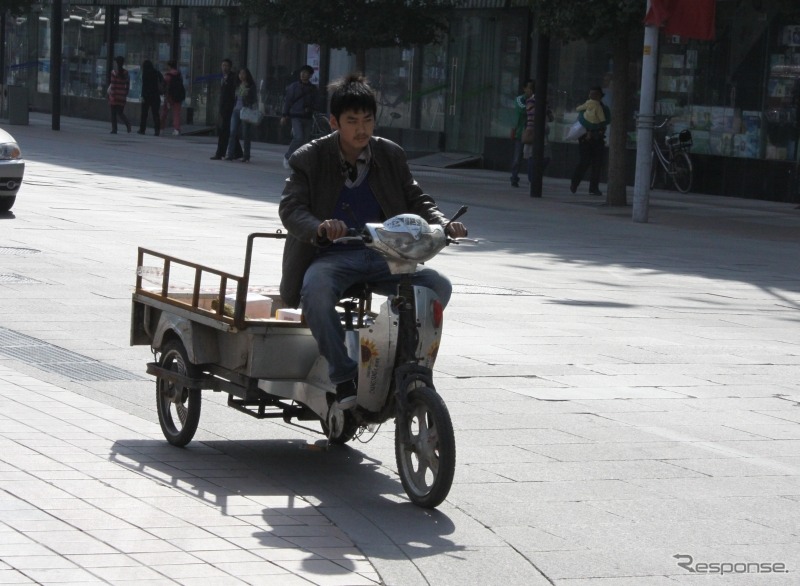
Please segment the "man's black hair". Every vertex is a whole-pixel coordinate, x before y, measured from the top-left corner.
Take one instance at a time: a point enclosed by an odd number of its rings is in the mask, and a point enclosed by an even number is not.
[[[330,97],[330,114],[338,119],[343,112],[347,111],[371,113],[374,117],[377,112],[377,104],[375,94],[363,75],[359,73],[352,73],[328,85]]]
[[[305,65],[300,68],[299,72],[307,71],[309,74],[313,76],[314,72],[314,68],[309,65]]]
[[[229,58],[224,58],[222,61],[222,63],[228,63],[232,68],[232,60]]]

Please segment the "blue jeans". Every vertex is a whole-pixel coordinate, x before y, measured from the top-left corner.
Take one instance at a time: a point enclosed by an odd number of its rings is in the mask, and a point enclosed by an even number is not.
[[[521,165],[523,150],[523,145],[520,139],[514,139],[514,148],[511,169],[511,183],[515,184],[519,182],[519,172]]]
[[[287,159],[301,146],[308,142],[310,138],[312,124],[312,120],[309,118],[291,118],[292,138],[284,157]]]
[[[232,112],[230,127],[230,132],[226,155],[227,158],[233,158],[237,149],[239,129],[241,128],[242,132],[243,148],[243,158],[249,161],[251,144],[250,133],[250,124],[241,121],[240,115],[241,109],[237,109]]]
[[[360,248],[353,250],[324,250],[312,263],[305,274],[301,292],[301,305],[305,319],[318,345],[321,354],[329,363],[329,376],[332,383],[337,384],[356,378],[359,365],[348,356],[344,341],[345,333],[336,306],[343,292],[357,283],[367,282],[372,286],[372,290],[383,295],[396,293],[399,276],[391,274],[387,263],[379,253],[373,250]],[[448,304],[452,291],[452,285],[447,278],[433,269],[421,268],[413,276],[413,284],[433,289],[444,306]]]

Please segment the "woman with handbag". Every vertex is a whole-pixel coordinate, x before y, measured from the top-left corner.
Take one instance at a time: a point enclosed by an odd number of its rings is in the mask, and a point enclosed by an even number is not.
[[[243,108],[252,108],[257,107],[257,94],[255,81],[250,71],[246,68],[242,68],[238,74],[240,83],[236,90],[236,101],[231,119],[230,136],[225,159],[229,161],[234,160],[237,138],[240,128],[243,147],[242,163],[250,162],[251,134],[252,124],[244,122],[241,115]]]

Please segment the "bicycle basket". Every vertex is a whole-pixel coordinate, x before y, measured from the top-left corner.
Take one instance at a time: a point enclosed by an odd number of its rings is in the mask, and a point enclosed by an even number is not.
[[[692,138],[691,131],[687,130],[683,130],[678,133],[666,137],[665,142],[670,149],[675,149],[679,148],[683,149],[687,149],[691,147],[693,143]]]

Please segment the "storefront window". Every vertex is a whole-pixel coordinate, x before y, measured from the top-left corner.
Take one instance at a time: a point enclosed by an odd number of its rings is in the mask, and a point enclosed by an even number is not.
[[[412,121],[411,114],[415,99],[413,84],[414,64],[414,49],[405,49],[397,47],[372,50],[368,52],[367,61],[366,75],[375,91],[378,104],[376,123],[378,127],[386,127],[409,128]]]
[[[199,8],[181,9],[180,51],[178,57],[178,65],[184,77],[187,93],[187,102],[193,109],[195,123],[215,124],[218,106],[221,71],[220,64],[224,58],[230,58],[234,63],[234,68],[238,70],[242,66],[247,66],[258,80],[256,73],[251,65],[238,63],[242,50],[242,29],[238,18],[232,17],[231,10],[218,8]]]
[[[420,117],[420,129],[429,131],[444,132],[445,97],[447,88],[446,81],[446,47],[439,45],[430,45],[422,48],[422,71],[419,95]]]
[[[774,28],[771,38],[768,66],[768,74],[764,114],[764,125],[766,130],[764,155],[766,159],[799,161],[798,138],[800,134],[800,21],[790,25],[779,21]]]
[[[494,96],[491,117],[492,122],[489,132],[489,136],[509,137],[510,129],[516,125],[516,115],[514,100],[521,93],[525,80],[519,78],[522,67],[521,60],[524,52],[527,20],[522,18],[511,18],[500,21],[499,38],[497,49],[498,77],[498,90]]]
[[[589,44],[581,40],[567,43],[553,42],[551,46],[550,78],[548,85],[548,104],[554,115],[555,121],[549,125],[549,141],[554,142],[566,142],[566,135],[573,123],[577,120],[578,114],[575,108],[587,99],[589,88],[596,86],[602,87],[604,94],[603,102],[611,108],[614,99],[613,74],[613,64],[610,48],[606,42],[601,42]],[[636,88],[629,88],[629,91],[636,92]]]
[[[717,39],[713,42],[688,41],[679,37],[661,37],[660,44],[656,114],[671,117],[669,131],[674,132],[690,127],[693,135],[692,153],[715,156],[775,160],[793,160],[797,159],[798,125],[798,111],[800,99],[800,24],[749,6],[734,11],[732,6],[720,3],[717,10]]]
[[[38,26],[35,20],[38,15],[18,17],[9,16],[6,19],[5,34],[6,42],[6,62],[7,66],[5,79],[1,82],[6,85],[26,85],[30,74],[35,71],[37,63],[29,59],[29,52],[28,31],[31,25]],[[34,22],[32,24],[30,18],[34,18]]]

